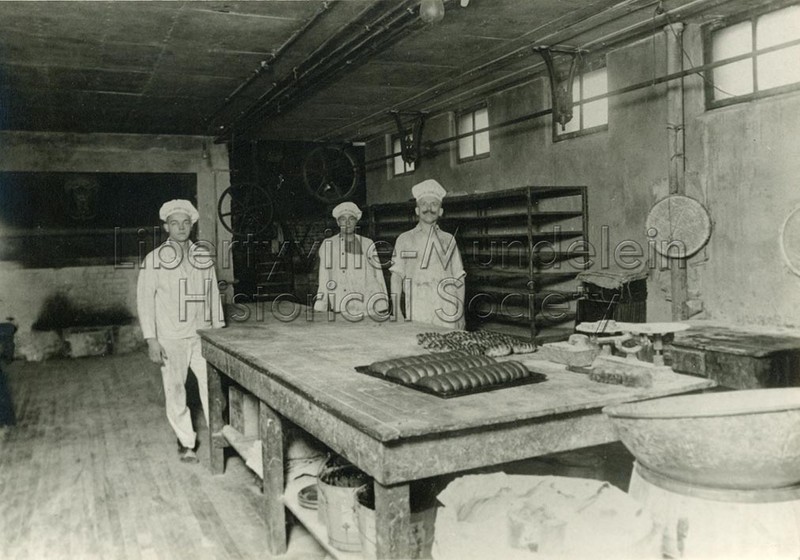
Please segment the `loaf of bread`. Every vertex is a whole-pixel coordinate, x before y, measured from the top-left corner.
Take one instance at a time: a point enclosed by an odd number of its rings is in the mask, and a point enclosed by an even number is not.
[[[424,377],[428,377],[465,369],[473,368],[497,363],[493,358],[481,355],[477,356],[458,357],[445,361],[432,361],[393,368],[387,371],[385,375],[388,378],[396,379],[403,383],[413,383]]]
[[[493,364],[420,378],[415,384],[436,393],[446,394],[472,391],[496,385],[508,383],[530,375],[528,369],[521,363],[514,361],[507,361]]]
[[[368,366],[371,371],[379,374],[384,375],[391,369],[399,367],[437,361],[447,361],[455,358],[468,356],[466,352],[462,350],[456,350],[456,351],[433,354],[426,354],[410,356],[374,362]]]
[[[589,379],[596,382],[611,384],[621,385],[629,387],[648,388],[652,387],[653,383],[653,379],[652,375],[649,371],[633,372],[620,372],[598,371],[592,371],[589,375]]]
[[[521,340],[512,342],[512,349],[514,354],[522,354],[535,352],[537,348],[536,347],[535,343]]]
[[[486,347],[484,351],[484,355],[492,357],[500,357],[508,355],[512,353],[512,350],[510,345],[503,343],[499,343],[495,344],[492,344]]]

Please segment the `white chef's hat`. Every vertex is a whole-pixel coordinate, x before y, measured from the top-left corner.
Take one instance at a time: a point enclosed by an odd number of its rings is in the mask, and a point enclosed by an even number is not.
[[[412,187],[412,194],[414,198],[418,200],[424,197],[434,197],[441,201],[446,196],[446,191],[439,182],[434,179],[428,179],[417,184]]]
[[[175,213],[183,213],[189,216],[192,224],[196,223],[199,217],[199,213],[190,201],[183,199],[173,199],[163,204],[160,209],[159,216],[162,222],[167,222],[169,216]]]
[[[360,220],[362,216],[362,212],[357,205],[351,202],[343,202],[338,205],[332,210],[332,214],[334,218],[338,220],[339,217],[345,214],[350,214],[354,216],[357,220]]]

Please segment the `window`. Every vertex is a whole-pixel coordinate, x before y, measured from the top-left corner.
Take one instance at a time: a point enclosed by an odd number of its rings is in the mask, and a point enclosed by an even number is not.
[[[707,106],[716,107],[776,94],[800,87],[800,4],[774,11],[750,16],[746,19],[733,22],[728,21],[724,26],[709,29],[706,42],[706,57],[709,62],[716,63],[731,59],[730,63],[713,68],[706,89]]]
[[[457,114],[457,135],[468,134],[468,135],[458,139],[458,158],[460,162],[463,162],[489,156],[490,149],[489,140],[489,131],[475,132],[489,126],[487,107],[483,106],[479,108]]]
[[[393,175],[396,176],[413,173],[415,167],[414,163],[409,163],[405,162],[401,154],[402,149],[400,136],[395,136],[392,140],[392,154],[398,154],[393,157]]]
[[[600,99],[590,100],[591,98],[608,93],[607,76],[607,68],[603,68],[587,71],[574,78],[573,89],[573,116],[563,129],[559,123],[553,121],[556,141],[604,129],[608,123],[608,101],[606,97]]]

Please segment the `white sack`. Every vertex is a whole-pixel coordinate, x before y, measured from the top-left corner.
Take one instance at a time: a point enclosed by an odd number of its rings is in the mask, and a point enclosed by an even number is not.
[[[483,475],[470,475],[454,480],[438,497],[443,506],[438,509],[432,555],[435,560],[451,560],[501,558],[505,560],[534,560],[554,558],[598,558],[620,560],[626,559],[661,558],[660,532],[650,516],[628,495],[608,483],[590,479],[544,476],[509,475],[498,473]]]

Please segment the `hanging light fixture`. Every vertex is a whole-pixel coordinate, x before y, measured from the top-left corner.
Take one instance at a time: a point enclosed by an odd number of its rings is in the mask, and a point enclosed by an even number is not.
[[[443,0],[421,0],[419,12],[420,18],[426,23],[437,23],[443,19],[445,12]]]

